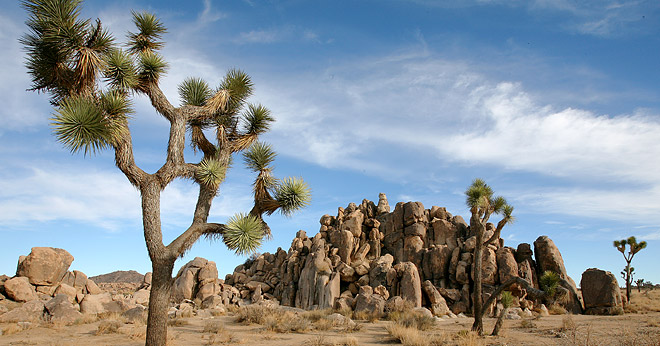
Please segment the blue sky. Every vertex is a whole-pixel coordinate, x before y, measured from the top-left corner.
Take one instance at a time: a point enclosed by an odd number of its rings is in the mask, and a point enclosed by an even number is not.
[[[451,213],[469,217],[462,193],[474,177],[481,177],[516,207],[517,221],[502,232],[508,247],[548,234],[560,248],[570,275],[578,282],[583,271],[594,266],[619,274],[625,263],[611,241],[633,235],[649,244],[632,262],[638,277],[660,283],[659,261],[660,227],[660,4],[656,1],[481,0],[471,1],[392,0],[370,1],[84,1],[83,16],[100,19],[121,42],[132,28],[130,9],[154,11],[169,29],[163,54],[171,66],[161,86],[173,103],[178,103],[177,85],[187,76],[202,77],[215,86],[229,68],[238,67],[250,74],[257,88],[251,100],[268,106],[278,120],[265,138],[279,153],[275,171],[278,176],[303,176],[313,189],[313,204],[290,219],[274,215],[268,219],[275,237],[261,248],[265,252],[287,247],[299,228],[315,235],[321,214],[335,215],[338,207],[387,194],[391,205],[410,200],[446,207]],[[72,155],[55,141],[48,124],[52,110],[45,95],[25,91],[31,84],[23,66],[24,54],[17,40],[25,30],[26,15],[17,1],[2,1],[0,13],[0,177],[0,273],[14,274],[17,258],[35,246],[64,247],[76,257],[72,267],[92,275],[118,270],[151,270],[142,235],[138,193],[114,166],[110,151],[91,157]],[[137,163],[152,172],[163,163],[168,128],[143,97],[137,97],[132,125]],[[165,190],[162,203],[164,238],[170,241],[188,226],[197,192],[189,181],[177,181]],[[251,174],[237,161],[213,206],[211,221],[222,222],[235,213],[249,211]],[[219,244],[201,240],[177,266],[198,255],[216,261],[222,276],[244,261]]]

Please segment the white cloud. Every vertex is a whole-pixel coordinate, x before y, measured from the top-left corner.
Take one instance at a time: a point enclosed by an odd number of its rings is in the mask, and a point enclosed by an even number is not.
[[[0,186],[0,225],[11,226],[29,225],[33,222],[71,221],[89,224],[94,227],[98,226],[109,231],[117,231],[128,225],[141,225],[140,194],[119,171],[86,170],[82,167],[67,166],[63,167],[53,162],[41,162],[37,167],[47,167],[49,169],[21,167],[14,167],[1,173]],[[197,197],[198,188],[191,182],[177,180],[165,189],[161,196],[161,211],[163,228],[173,227],[180,230],[190,224]],[[248,186],[232,183],[227,183],[221,187],[220,195],[215,199],[210,216],[210,220],[220,222],[237,212],[249,211],[251,200]],[[17,170],[23,173],[17,175]]]
[[[645,217],[658,221],[660,206],[660,144],[657,140],[660,124],[658,114],[637,112],[618,115],[598,114],[588,110],[572,108],[560,109],[541,103],[518,83],[490,81],[488,76],[475,72],[465,63],[440,59],[422,51],[417,54],[403,54],[357,62],[327,69],[321,77],[297,75],[291,83],[278,78],[276,86],[262,83],[257,98],[272,108],[277,119],[270,139],[282,153],[332,168],[348,168],[396,181],[406,177],[423,180],[424,170],[440,169],[447,164],[498,169],[560,178],[566,185],[548,192],[536,186],[524,186],[524,191],[516,191],[520,199],[528,201],[540,211],[553,211],[565,214],[644,222]],[[533,203],[533,195],[544,193],[544,202]],[[580,188],[567,186],[588,185]]]

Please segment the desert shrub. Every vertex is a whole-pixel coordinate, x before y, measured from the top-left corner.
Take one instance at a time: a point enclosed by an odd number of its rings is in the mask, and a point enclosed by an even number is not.
[[[283,333],[296,332],[301,333],[305,332],[311,328],[311,321],[303,314],[297,314],[287,311],[287,312],[276,314],[272,314],[264,317],[261,324],[264,325],[266,330],[279,333]]]
[[[72,324],[75,325],[81,325],[94,323],[98,321],[99,319],[97,315],[93,314],[85,314],[81,317],[76,319]]]
[[[241,340],[237,340],[234,334],[224,329],[222,331],[216,334],[212,334],[210,335],[208,341],[207,339],[206,345],[230,344],[233,343],[240,341]]]
[[[334,323],[335,322],[331,320],[326,318],[322,318],[313,322],[314,328],[315,329],[321,331],[325,331],[329,330],[333,327]]]
[[[568,313],[568,311],[562,306],[558,304],[553,304],[548,307],[548,311],[550,315],[564,315]]]
[[[377,312],[368,311],[364,310],[360,310],[362,311],[353,312],[353,319],[356,320],[363,320],[372,323],[378,320],[381,316],[381,314]]]
[[[340,326],[342,332],[345,333],[351,333],[360,331],[363,327],[363,324],[359,323],[357,323],[348,318],[346,318]]]
[[[390,313],[388,316],[390,320],[405,327],[409,327],[414,328],[420,330],[428,330],[432,328],[435,324],[435,319],[426,315],[410,310]]]
[[[186,319],[176,317],[178,318],[173,318],[168,320],[168,326],[185,326],[190,324],[190,322]]]
[[[483,339],[479,337],[478,333],[467,330],[462,330],[457,333],[457,346],[482,346],[484,343]]]
[[[395,339],[399,341],[402,345],[407,346],[431,346],[431,341],[428,336],[423,333],[418,329],[414,327],[407,327],[403,325],[395,323],[392,323],[386,327],[387,332]]]
[[[250,305],[246,306],[240,307],[236,313],[236,322],[247,324],[264,324],[266,318],[275,315],[282,315],[282,310],[274,307],[259,305]]]
[[[359,346],[358,341],[355,337],[349,336],[345,336],[345,338],[335,342],[334,345],[337,346]]]
[[[97,335],[110,334],[114,334],[119,333],[119,328],[120,328],[122,324],[118,321],[112,320],[103,320],[99,325],[95,333]]]
[[[215,321],[211,320],[206,322],[203,328],[203,333],[210,333],[217,334],[221,332],[225,331],[225,329],[224,324],[220,321]]]
[[[530,319],[522,319],[520,323],[520,327],[526,329],[532,329],[537,327],[537,325]]]
[[[335,346],[335,343],[331,341],[326,339],[326,336],[322,335],[319,335],[307,340],[303,343],[303,345],[314,346]]]
[[[303,312],[303,315],[312,322],[315,322],[333,313],[333,311],[330,307],[329,309],[311,310]]]
[[[545,271],[539,279],[539,285],[542,290],[547,293],[548,297],[554,297],[557,288],[559,284],[560,279],[559,274],[549,270]]]
[[[12,335],[20,332],[24,330],[24,328],[20,325],[16,323],[15,324],[11,324],[0,329],[0,335],[5,336]]]
[[[577,329],[577,325],[572,316],[571,315],[567,315],[562,318],[562,324],[560,328],[560,331],[565,332],[571,331],[575,331]]]
[[[146,327],[144,326],[133,326],[127,333],[130,339],[135,340],[144,340],[146,336]]]
[[[346,317],[351,318],[353,314],[353,310],[349,307],[347,308],[337,309],[333,311]]]

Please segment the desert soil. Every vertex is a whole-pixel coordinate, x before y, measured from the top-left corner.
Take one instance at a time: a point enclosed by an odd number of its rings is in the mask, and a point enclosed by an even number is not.
[[[431,330],[418,332],[428,336],[428,340],[434,340],[433,345],[584,345],[651,345],[660,346],[660,289],[645,300],[640,299],[638,304],[631,305],[633,312],[620,316],[555,315],[533,319],[505,321],[501,336],[493,337],[489,336],[476,340],[466,335],[472,324],[472,318],[449,319],[437,322]],[[234,314],[228,314],[204,319],[197,317],[186,318],[178,325],[169,327],[169,345],[272,345],[276,346],[293,345],[366,345],[395,345],[401,343],[388,334],[386,327],[394,322],[386,321],[356,321],[363,326],[358,332],[347,333],[338,327],[323,331],[312,330],[302,333],[278,333],[267,331],[260,325],[246,325],[236,322]],[[111,334],[95,335],[103,320],[85,324],[59,325],[48,323],[34,323],[18,331],[15,325],[0,324],[0,330],[14,330],[13,334],[0,336],[0,345],[127,345],[134,346],[143,345],[146,326],[122,323],[120,329]],[[211,324],[223,324],[225,331],[218,334],[203,330]],[[485,321],[485,331],[490,332],[496,320],[488,317]]]

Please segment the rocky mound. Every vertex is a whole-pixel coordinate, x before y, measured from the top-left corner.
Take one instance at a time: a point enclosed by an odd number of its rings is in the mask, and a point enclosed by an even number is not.
[[[117,271],[92,277],[89,278],[93,280],[98,284],[99,283],[142,283],[144,275],[134,270],[128,271]]]

